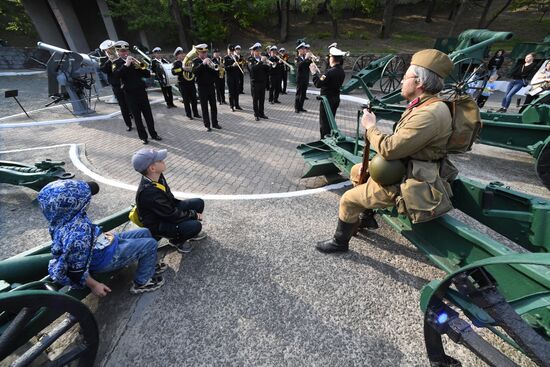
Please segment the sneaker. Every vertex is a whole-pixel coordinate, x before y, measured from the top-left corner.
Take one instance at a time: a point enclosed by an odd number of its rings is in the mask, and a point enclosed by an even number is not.
[[[497,113],[504,113],[508,110],[507,109],[502,107],[502,109],[501,107],[498,111],[497,109]]]
[[[163,277],[155,275],[146,283],[142,285],[139,285],[135,283],[133,283],[130,289],[130,293],[133,294],[140,294],[142,293],[154,291],[158,289],[164,285],[165,281]]]
[[[177,243],[169,242],[169,245],[175,248],[176,250],[177,251],[181,253],[190,253],[193,249],[193,245],[192,245],[187,241],[183,241],[185,242]]]
[[[204,231],[200,231],[197,235],[190,239],[188,240],[191,241],[198,241],[203,239],[207,237],[207,233]]]
[[[155,267],[155,271],[154,276],[159,275],[163,273],[168,269],[168,265],[167,264],[163,262],[158,262]]]

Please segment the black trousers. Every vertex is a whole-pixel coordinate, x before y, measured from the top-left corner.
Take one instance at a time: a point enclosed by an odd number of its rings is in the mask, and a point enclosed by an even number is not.
[[[217,114],[216,98],[214,85],[203,87],[199,87],[199,96],[204,126],[208,128],[218,125]],[[211,118],[209,112],[209,104],[210,108]]]
[[[163,94],[165,102],[166,102],[167,106],[174,106],[173,100],[173,96],[172,89],[170,86],[164,86],[166,87],[161,87],[161,90]]]
[[[299,110],[303,109],[303,107],[307,91],[308,85],[309,84],[307,81],[303,82],[301,81],[297,81],[296,89],[295,104],[295,110]]]
[[[179,82],[178,87],[182,96],[183,101],[187,117],[191,118],[194,114],[195,117],[199,115],[197,107],[197,102],[196,89],[194,83],[185,83]]]
[[[132,123],[130,111],[124,92],[121,87],[116,85],[112,85],[112,89],[117,101],[120,108],[123,119],[127,127],[132,127]]]
[[[225,103],[225,77],[221,78],[218,78],[215,83],[217,101]]]
[[[320,132],[321,140],[325,136],[330,134],[331,129],[325,108],[323,103],[321,101],[320,106]],[[327,97],[333,116],[335,116],[340,102],[340,96],[327,96]]]
[[[125,95],[131,112],[134,118],[139,138],[143,140],[149,138],[143,124],[141,116],[143,114],[147,127],[150,136],[153,137],[157,136],[157,132],[155,131],[154,122],[147,94],[145,89],[136,89],[132,90],[124,90]]]
[[[238,107],[240,108],[239,101],[239,96],[240,80],[238,75],[233,75],[235,76],[228,76],[227,81],[229,96],[229,103],[231,108]],[[239,74],[241,74],[242,75],[243,74],[239,72]]]
[[[184,241],[194,237],[202,230],[202,223],[196,219],[187,219],[178,223],[164,222],[159,223],[157,231],[152,231],[155,235],[159,235],[166,238]],[[196,211],[198,213],[202,213],[204,210],[204,201],[199,198],[181,200],[176,206],[183,211],[192,210]]]
[[[253,104],[254,116],[257,117],[264,116],[264,107],[265,99],[266,83],[253,82],[251,85],[251,91],[253,99]]]
[[[237,75],[239,75],[239,93],[244,93],[244,74],[242,73],[241,73]]]
[[[281,77],[279,76],[272,76],[271,79],[271,83],[269,91],[269,102],[278,101],[279,95],[281,92]]]
[[[288,72],[287,71],[285,66],[285,69],[283,73],[282,82],[282,93],[286,93],[287,85]]]

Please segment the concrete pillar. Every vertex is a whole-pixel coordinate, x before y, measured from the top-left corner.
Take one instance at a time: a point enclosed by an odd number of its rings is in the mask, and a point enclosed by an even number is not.
[[[68,46],[58,26],[55,18],[51,14],[47,0],[22,0],[22,3],[27,13],[31,19],[39,35],[41,41],[62,48],[67,48]]]
[[[104,22],[108,35],[109,39],[116,41],[118,40],[118,36],[112,19],[110,14],[109,13],[109,9],[107,4],[105,0],[97,0],[97,4]]]
[[[140,40],[141,44],[147,48],[148,49],[150,49],[150,46],[148,41],[147,36],[144,30],[140,30],[139,33]]]
[[[51,9],[67,42],[68,46],[70,50],[82,53],[88,53],[90,49],[79,21],[74,11],[72,4],[70,0],[48,0]]]

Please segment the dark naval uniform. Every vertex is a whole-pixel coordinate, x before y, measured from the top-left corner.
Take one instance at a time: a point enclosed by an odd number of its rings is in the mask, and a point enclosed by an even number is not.
[[[126,98],[123,91],[121,87],[121,82],[120,78],[115,78],[113,75],[113,62],[108,59],[100,66],[100,70],[106,74],[108,78],[108,81],[112,88],[113,92],[116,98],[121,111],[122,116],[125,123],[129,130],[132,128],[132,123],[130,111]]]
[[[345,73],[341,65],[338,64],[327,70],[324,74],[316,73],[313,77],[313,82],[316,87],[320,89],[320,96],[326,96],[330,106],[333,115],[335,115],[340,102],[340,90],[345,78]],[[331,129],[330,126],[323,103],[321,101],[320,106],[320,129],[321,139],[326,135],[330,134]]]
[[[244,94],[244,75],[242,72],[239,76],[239,92],[240,94]],[[237,60],[241,66],[244,72],[245,67],[247,67],[247,63],[244,57],[240,55],[237,58]]]
[[[152,71],[155,75],[155,79],[158,81],[166,103],[169,108],[176,107],[173,102],[173,95],[171,86],[168,83],[167,77],[161,64],[168,64],[169,62],[164,59],[152,59],[151,66]]]
[[[296,87],[295,108],[295,112],[305,111],[303,107],[309,82],[309,66],[312,61],[301,56],[299,56],[295,59],[296,67]]]
[[[261,58],[250,57],[248,60],[248,64],[250,69],[251,93],[252,93],[253,101],[254,117],[255,115],[257,122],[261,116],[261,118],[266,118],[264,112],[265,94],[268,78],[270,67],[262,62],[261,63]]]
[[[229,95],[229,104],[232,109],[241,109],[239,102],[240,76],[243,74],[237,65],[238,64],[233,57],[227,55],[224,59],[224,64],[226,72],[227,78],[227,83]]]
[[[217,111],[215,91],[215,83],[218,78],[218,72],[207,65],[204,64],[202,59],[196,58],[193,62],[193,72],[196,77],[198,88],[199,96],[203,118],[204,126],[210,131],[212,127],[217,128],[221,128],[218,123],[217,116]],[[209,104],[210,107],[211,119],[209,113]]]
[[[149,135],[154,139],[160,140],[154,126],[154,122],[146,90],[145,84],[142,78],[146,78],[150,77],[150,70],[138,68],[134,65],[126,66],[124,60],[120,58],[113,63],[113,76],[121,80],[123,90],[131,111],[134,118],[139,137],[142,140],[146,143],[148,136],[141,119],[142,113],[146,122]]]
[[[197,106],[197,102],[195,82],[195,78],[194,74],[192,80],[186,80],[183,76],[183,68],[182,61],[177,60],[173,63],[172,72],[173,75],[177,75],[178,79],[178,88],[182,97],[185,108],[186,114],[189,119],[193,119],[193,116],[199,118],[201,117],[198,112]]]
[[[281,92],[282,80],[284,72],[285,65],[276,57],[273,56],[268,58],[271,62],[275,63],[275,67],[270,68],[270,81],[269,98],[269,102],[274,103],[280,103],[278,99]]]
[[[213,63],[220,66],[220,69],[218,72],[218,77],[216,80],[215,84],[216,92],[216,96],[218,103],[222,104],[226,104],[225,97],[225,71],[220,70],[225,66],[224,65],[223,60],[220,55],[220,57],[216,58],[212,58]]]

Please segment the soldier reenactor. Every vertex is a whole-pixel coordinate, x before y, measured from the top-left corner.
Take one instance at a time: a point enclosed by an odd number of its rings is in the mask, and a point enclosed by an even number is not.
[[[276,103],[281,103],[278,99],[281,91],[281,85],[285,66],[279,57],[277,57],[277,46],[271,46],[270,49],[270,55],[269,60],[275,65],[270,70],[270,77],[269,102],[273,104]]]
[[[211,131],[211,127],[218,129],[223,128],[218,124],[215,88],[215,83],[219,76],[216,64],[208,57],[208,48],[207,44],[200,44],[195,47],[198,53],[198,57],[193,60],[193,72],[196,77],[198,88],[204,125],[208,131]],[[210,107],[210,114],[209,111],[209,105]]]
[[[219,68],[218,72],[219,76],[215,83],[217,100],[220,105],[226,104],[225,97],[225,72],[224,63],[219,50],[217,48],[213,50],[213,56],[212,60]]]
[[[261,43],[256,43],[250,48],[253,52],[253,56],[248,59],[248,63],[250,70],[251,91],[253,99],[253,106],[255,119],[257,122],[261,118],[268,119],[264,112],[265,94],[267,81],[270,70],[270,66],[267,65],[269,62],[266,55],[261,55]]]
[[[151,63],[151,71],[154,73],[155,77],[159,84],[168,108],[176,108],[173,102],[173,96],[172,89],[168,82],[168,78],[163,69],[162,64],[169,64],[169,62],[165,59],[160,56],[160,52],[162,51],[160,47],[156,47],[152,49],[153,57]]]
[[[306,96],[308,86],[309,82],[309,66],[312,62],[311,58],[307,56],[306,49],[306,44],[303,42],[296,47],[298,54],[295,60],[296,68],[296,85],[295,108],[295,113],[303,112],[307,112],[303,107]]]
[[[244,72],[239,63],[238,62],[238,55],[235,54],[235,48],[231,43],[228,47],[228,53],[224,59],[224,64],[227,76],[227,83],[229,95],[229,103],[232,111],[236,110],[242,110],[239,104],[239,97],[240,79]]]
[[[453,132],[451,113],[446,103],[436,97],[444,85],[444,79],[453,71],[453,63],[447,55],[435,49],[421,50],[413,55],[410,66],[404,76],[402,83],[401,95],[410,101],[400,120],[396,123],[394,132],[390,134],[383,133],[376,125],[376,116],[365,108],[361,123],[366,131],[366,137],[370,143],[371,148],[377,151],[378,155],[368,167],[369,177],[365,184],[360,184],[362,164],[355,165],[351,171],[351,179],[355,186],[344,194],[340,201],[338,226],[332,239],[317,243],[316,249],[324,253],[343,252],[348,250],[350,240],[357,228],[370,226],[363,219],[371,217],[370,222],[376,226],[372,213],[372,209],[396,206],[399,212],[408,215],[413,223],[427,221],[442,215],[452,209],[449,181],[454,179],[458,172],[447,158],[447,144]],[[400,164],[403,177],[392,177]]]
[[[142,113],[146,122],[148,132],[152,139],[157,140],[162,140],[155,130],[153,117],[146,90],[146,86],[142,78],[150,78],[150,71],[136,59],[129,55],[129,44],[124,41],[119,41],[115,43],[115,48],[119,57],[112,65],[114,78],[120,79],[125,96],[135,121],[139,137],[144,144],[148,144],[148,136],[141,119]]]
[[[193,116],[197,118],[201,118],[198,112],[195,82],[195,77],[192,73],[192,69],[184,70],[186,69],[183,65],[183,61],[185,57],[185,53],[181,47],[177,47],[174,52],[174,56],[176,57],[176,61],[173,63],[172,72],[173,75],[177,75],[178,79],[178,88],[182,97],[187,117],[191,120],[193,120]],[[184,71],[190,74],[189,80],[184,77]]]
[[[103,61],[99,69],[106,74],[108,78],[108,81],[112,88],[114,96],[116,97],[118,104],[120,108],[123,119],[127,127],[127,131],[132,131],[132,122],[130,110],[128,105],[123,91],[121,86],[121,82],[120,78],[115,78],[113,75],[113,64],[119,57],[114,50],[114,46],[115,42],[111,41],[111,43],[107,50],[105,50],[107,57]]]
[[[340,90],[345,78],[345,73],[343,69],[343,65],[344,57],[346,53],[334,47],[329,50],[329,64],[330,68],[324,73],[321,73],[317,66],[313,63],[309,65],[310,70],[313,75],[313,82],[316,87],[320,89],[320,96],[326,96],[330,106],[332,114],[335,116],[340,102]],[[331,132],[331,129],[323,103],[321,101],[320,106],[320,134],[322,139]]]
[[[235,49],[235,55],[240,65],[244,72],[244,68],[247,67],[247,60],[240,54],[241,50],[241,46],[236,44]],[[244,74],[239,75],[239,92],[240,94],[244,94]]]
[[[283,69],[282,85],[281,94],[287,94],[286,91],[287,87],[288,73],[290,71],[289,67],[285,65]],[[288,62],[289,58],[289,56],[285,48],[281,48],[278,50],[280,58],[286,62]]]

